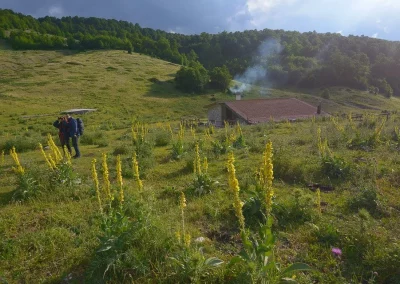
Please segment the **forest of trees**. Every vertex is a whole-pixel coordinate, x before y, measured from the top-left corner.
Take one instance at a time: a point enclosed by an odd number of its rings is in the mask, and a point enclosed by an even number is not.
[[[400,96],[400,43],[376,39],[363,36],[344,36],[330,33],[322,34],[314,32],[303,33],[264,29],[230,33],[224,32],[218,34],[182,35],[146,28],[125,21],[109,20],[97,18],[67,17],[60,18],[46,17],[37,19],[7,10],[0,10],[0,37],[9,41],[14,49],[69,49],[78,50],[101,49],[117,49],[142,53],[186,66],[185,69],[202,80],[209,76],[220,79],[220,85],[214,82],[218,87],[225,84],[221,74],[227,75],[226,71],[233,75],[240,75],[253,65],[266,70],[265,75],[257,80],[271,82],[276,85],[303,87],[307,88],[339,86],[361,89],[374,89],[389,97],[393,95]],[[197,64],[199,61],[210,73],[206,76]],[[193,61],[199,70],[190,71]],[[272,52],[268,46],[271,42],[275,47]],[[200,85],[196,89],[203,89]]]

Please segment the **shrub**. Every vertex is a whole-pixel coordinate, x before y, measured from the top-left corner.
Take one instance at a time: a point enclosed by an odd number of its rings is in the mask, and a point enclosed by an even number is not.
[[[203,91],[209,81],[208,71],[198,62],[191,62],[191,66],[187,67],[182,66],[180,70],[176,74],[175,81],[178,88],[184,91],[188,92],[192,92],[192,91],[196,92]]]
[[[166,146],[170,143],[172,138],[170,132],[165,130],[157,130],[154,141],[156,147],[161,147]]]
[[[130,153],[131,152],[129,147],[128,146],[124,144],[125,145],[121,145],[114,148],[113,154],[114,156],[121,155],[126,155]]]
[[[332,224],[328,223],[322,223],[318,228],[317,226],[313,232],[312,231],[313,236],[317,239],[317,241],[324,244],[328,246],[334,246],[340,243],[340,236],[339,232]]]
[[[350,210],[354,211],[358,211],[358,210],[363,208],[367,210],[372,214],[377,212],[379,202],[378,200],[378,196],[376,191],[375,188],[371,187],[363,189],[357,194],[348,200],[348,206]]]
[[[45,139],[44,138],[38,135],[24,136],[26,135],[20,135],[12,138],[3,142],[0,142],[0,151],[4,150],[7,154],[14,146],[16,150],[16,151],[20,153],[35,150],[37,147],[38,142],[44,143]]]
[[[92,132],[87,131],[85,134],[80,137],[80,143],[83,145],[97,145],[101,147],[109,146],[108,145],[108,141],[104,131],[100,131]]]

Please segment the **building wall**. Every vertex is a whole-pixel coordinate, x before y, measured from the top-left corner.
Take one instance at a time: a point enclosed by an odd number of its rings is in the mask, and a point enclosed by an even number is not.
[[[217,126],[222,126],[223,124],[222,109],[222,105],[218,104],[209,109],[208,112],[208,120],[213,124]]]

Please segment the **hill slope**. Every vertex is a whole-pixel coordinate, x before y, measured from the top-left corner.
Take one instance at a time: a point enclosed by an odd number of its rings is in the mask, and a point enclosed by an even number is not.
[[[120,51],[106,51],[85,53],[22,51],[0,51],[0,151],[6,149],[6,155],[0,157],[0,282],[4,278],[10,283],[59,283],[70,279],[74,282],[99,283],[104,282],[187,283],[194,279],[209,283],[247,283],[263,274],[249,275],[251,262],[237,263],[233,268],[226,264],[243,248],[226,171],[227,152],[232,151],[235,156],[236,173],[240,188],[239,197],[244,203],[246,229],[255,235],[259,222],[263,222],[264,193],[259,190],[259,174],[266,142],[273,141],[274,196],[272,211],[276,241],[273,247],[277,261],[284,266],[294,262],[305,262],[314,268],[312,272],[297,275],[298,283],[361,283],[375,279],[380,283],[399,283],[400,249],[398,245],[400,233],[400,173],[398,114],[393,114],[387,122],[379,116],[370,115],[360,122],[345,118],[319,119],[294,123],[285,122],[242,127],[181,129],[176,120],[185,115],[206,116],[203,106],[210,103],[210,95],[190,95],[179,92],[169,83],[179,66],[138,54],[129,55]],[[50,169],[38,147],[40,141],[45,147],[45,155],[52,154],[45,137],[49,132],[57,142],[57,130],[51,125],[59,111],[77,107],[97,108],[98,112],[84,115],[85,133],[80,139],[82,158],[75,160],[67,167],[60,162],[57,169]],[[330,90],[330,99],[323,102],[323,108],[331,112],[378,112],[383,109],[394,110],[399,107],[399,101],[344,88]],[[318,91],[302,92],[284,89],[262,89],[254,87],[244,94],[248,97],[297,97],[314,104],[321,100]],[[182,229],[181,210],[177,203],[181,192],[186,193],[185,230],[192,238],[191,248],[183,248],[182,241],[174,236]],[[103,167],[100,163],[103,153],[109,155],[106,159],[114,202],[110,203],[105,184]],[[201,166],[206,177],[193,174],[196,142],[200,150],[201,161],[207,156],[207,171],[204,162]],[[23,179],[13,168],[16,164],[7,152],[13,146],[17,147],[24,172]],[[219,270],[197,265],[209,257],[217,257],[225,261]],[[140,192],[132,156],[135,152],[138,157],[138,168],[145,189]],[[97,194],[92,170],[96,158],[100,190]],[[137,129],[136,138],[130,130],[135,119],[149,123]],[[308,183],[323,185],[320,196],[306,187]],[[119,181],[117,155],[121,157],[122,185]],[[340,258],[332,254],[332,247],[342,248],[343,254]],[[234,99],[230,95],[216,93],[217,100]],[[121,202],[121,185],[125,202]],[[27,117],[47,114],[51,116]]]

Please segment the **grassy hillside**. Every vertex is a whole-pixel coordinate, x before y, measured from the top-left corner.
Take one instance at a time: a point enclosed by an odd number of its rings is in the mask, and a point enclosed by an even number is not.
[[[297,262],[307,263],[315,270],[296,274],[296,281],[304,283],[399,283],[399,254],[400,170],[398,114],[391,115],[388,121],[376,114],[383,110],[396,110],[400,103],[396,98],[388,99],[342,88],[332,89],[329,100],[323,100],[323,108],[332,113],[366,113],[364,121],[353,121],[347,118],[312,120],[295,123],[277,123],[221,129],[201,128],[185,128],[181,134],[178,122],[181,116],[207,117],[203,106],[210,104],[210,95],[187,95],[176,90],[170,81],[179,66],[137,54],[129,55],[119,51],[70,54],[55,52],[19,52],[1,50],[0,55],[0,124],[0,151],[6,149],[4,162],[0,156],[0,277],[11,283],[133,283],[181,283],[196,282],[219,283],[248,283],[262,276],[263,265],[257,260],[228,264],[243,247],[238,222],[232,204],[234,197],[229,185],[226,167],[229,152],[233,152],[246,226],[251,235],[256,235],[260,223],[265,223],[264,194],[258,178],[266,142],[273,141],[274,198],[270,217],[273,221],[272,230],[277,239],[273,247],[276,261],[285,266]],[[51,125],[60,110],[79,107],[98,108],[97,112],[83,116],[87,128],[81,142],[82,159],[72,160],[72,167],[60,161],[54,171],[50,169],[38,148],[39,141],[46,147],[49,132],[57,142],[57,130]],[[268,89],[261,92],[268,97],[295,96],[316,105],[321,99],[318,90],[306,94],[291,90]],[[182,231],[181,209],[178,204],[181,192],[185,193],[188,207],[184,208],[185,232],[191,236],[191,245],[185,245],[176,238],[176,232]],[[113,201],[109,201],[103,176],[102,153],[106,153]],[[193,173],[196,141],[202,162],[208,158],[208,172],[202,164],[202,175]],[[16,146],[24,174],[13,171],[15,164],[7,150],[12,146]],[[97,161],[101,208],[99,204],[91,168],[94,157]],[[143,191],[139,190],[132,159],[134,151],[137,155]],[[120,202],[121,191],[117,171],[117,156],[121,156],[124,202]],[[279,283],[280,277],[274,265],[267,268],[271,283]],[[208,257],[217,257],[225,262],[214,267],[205,263]],[[310,183],[323,185],[320,195],[306,186]],[[130,128],[138,122],[144,122],[144,136],[141,140],[142,126],[136,127],[134,136]],[[247,93],[246,97],[259,97],[261,91],[256,88]],[[228,95],[216,93],[217,100],[234,99]],[[334,246],[342,250],[341,257],[331,253]],[[44,148],[47,155],[52,154],[52,149]]]

